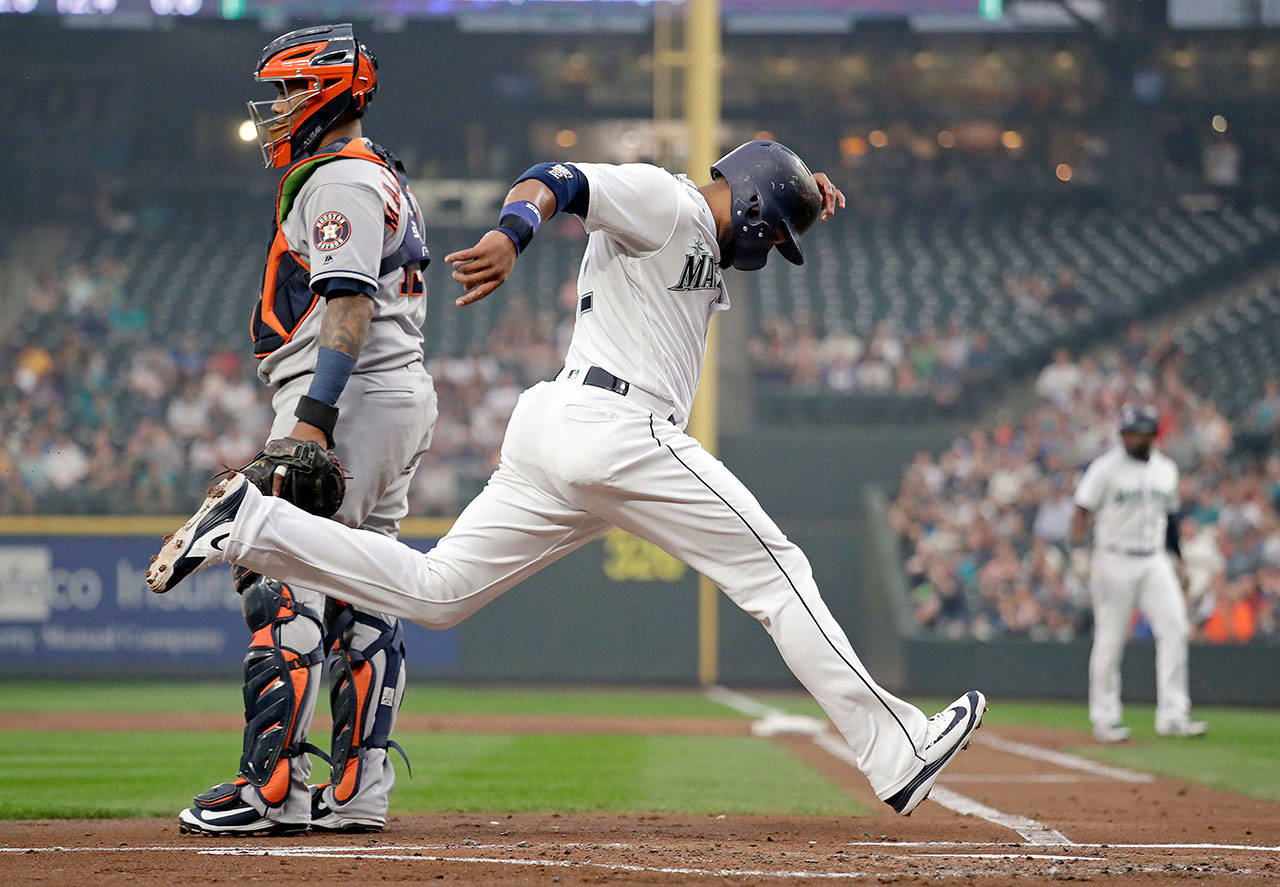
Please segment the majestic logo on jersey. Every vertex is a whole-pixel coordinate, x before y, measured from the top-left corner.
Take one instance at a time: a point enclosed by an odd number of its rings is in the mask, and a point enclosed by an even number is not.
[[[334,211],[323,213],[317,220],[313,228],[313,242],[316,249],[323,251],[329,251],[339,248],[348,241],[351,231],[350,224],[342,213]]]
[[[669,291],[715,290],[719,288],[720,278],[716,263],[706,246],[701,236],[698,236],[687,254],[679,281],[673,286],[668,287]]]
[[[573,178],[573,172],[563,164],[557,163],[548,169],[548,173],[555,178],[567,180]]]

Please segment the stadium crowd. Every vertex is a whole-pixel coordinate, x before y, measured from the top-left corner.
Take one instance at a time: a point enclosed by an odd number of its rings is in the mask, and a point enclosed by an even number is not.
[[[211,343],[191,335],[172,341],[153,329],[146,306],[128,299],[120,265],[105,260],[90,267],[75,265],[64,278],[43,277],[31,288],[27,308],[0,335],[0,377],[7,381],[0,396],[0,514],[174,514],[196,506],[214,473],[249,462],[266,439],[272,418],[267,390],[257,381],[246,343]],[[512,300],[483,347],[461,357],[435,357],[427,362],[440,397],[441,415],[429,455],[423,462],[411,494],[411,514],[456,514],[491,473],[506,423],[520,390],[556,371],[564,332],[561,318],[533,315],[522,301]]]
[[[1163,410],[1158,446],[1180,466],[1182,572],[1197,637],[1212,642],[1280,641],[1280,454],[1262,460],[1243,458],[1233,451],[1231,425],[1212,403],[1200,398],[1180,381],[1184,358],[1167,326],[1152,330],[1135,323],[1118,347],[1096,358],[1058,351],[1036,380],[1037,403],[1021,415],[958,440],[937,458],[921,452],[908,467],[889,515],[903,550],[914,618],[923,631],[942,637],[1068,639],[1090,632],[1090,594],[1067,571],[1066,543],[1075,485],[1083,468],[1116,441],[1115,420],[1120,404],[1129,399],[1151,400]],[[1149,636],[1149,627],[1135,616],[1134,633]],[[1270,408],[1264,398],[1257,411]]]
[[[888,321],[881,322],[865,340],[846,327],[837,326],[820,334],[808,319],[793,323],[774,314],[762,319],[760,331],[748,342],[748,357],[757,385],[805,394],[821,392],[849,393],[861,391],[881,393],[926,394],[942,404],[954,401],[964,386],[993,376],[1000,363],[985,331],[971,331],[954,322],[941,331],[928,327],[906,330]]]

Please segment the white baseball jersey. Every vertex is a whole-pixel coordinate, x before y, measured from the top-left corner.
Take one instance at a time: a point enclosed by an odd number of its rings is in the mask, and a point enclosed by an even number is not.
[[[1171,459],[1153,449],[1147,461],[1133,459],[1119,444],[1094,461],[1086,471],[1076,491],[1075,503],[1096,515],[1091,575],[1094,633],[1089,670],[1089,717],[1095,728],[1120,725],[1122,714],[1120,664],[1134,606],[1139,608],[1151,626],[1156,644],[1157,728],[1187,720],[1190,707],[1187,670],[1187,617],[1181,590],[1169,558],[1165,554],[1168,515],[1178,510],[1178,469]]]
[[[352,530],[247,488],[222,553],[231,561],[367,608],[442,629],[454,625],[538,570],[617,526],[656,545],[713,580],[736,604],[762,622],[795,676],[807,687],[848,741],[877,795],[888,800],[922,774],[928,722],[923,712],[880,687],[867,672],[820,596],[809,561],[726,466],[682,430],[699,380],[710,317],[728,306],[717,263],[714,215],[691,181],[652,166],[575,164],[589,182],[590,196],[585,221],[590,234],[579,276],[579,313],[566,361],[566,372],[521,394],[507,428],[498,469],[437,545],[425,555],[382,535]],[[586,384],[593,365],[631,383],[623,389]]]
[[[590,198],[584,224],[590,235],[579,271],[577,320],[565,363],[569,367],[598,366],[673,405],[677,424],[686,424],[701,373],[710,319],[715,311],[728,309],[729,302],[718,267],[719,257],[715,221],[705,200],[688,178],[645,163],[620,165],[574,163],[588,181]]]
[[[1097,459],[1088,467],[1077,488],[1074,503],[1096,514],[1095,547],[1132,551],[1155,552],[1165,550],[1168,514],[1178,511],[1178,469],[1171,459],[1153,449],[1147,462],[1133,458],[1119,445]]]
[[[422,359],[422,326],[426,316],[425,290],[417,268],[380,267],[406,243],[406,237],[421,243],[425,236],[416,200],[390,168],[355,157],[342,157],[317,166],[304,181],[280,227],[289,249],[307,274],[295,283],[299,292],[291,296],[313,303],[285,341],[262,357],[257,373],[266,384],[275,386],[314,369],[317,356],[316,337],[320,329],[325,302],[313,294],[327,280],[341,278],[373,288],[375,314],[353,373],[399,369]]]

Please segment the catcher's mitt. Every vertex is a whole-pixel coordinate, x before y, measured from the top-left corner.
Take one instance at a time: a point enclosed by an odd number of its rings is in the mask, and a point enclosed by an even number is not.
[[[264,494],[278,496],[306,511],[327,518],[336,513],[344,498],[346,477],[336,457],[315,442],[286,437],[269,441],[263,451],[239,471]]]

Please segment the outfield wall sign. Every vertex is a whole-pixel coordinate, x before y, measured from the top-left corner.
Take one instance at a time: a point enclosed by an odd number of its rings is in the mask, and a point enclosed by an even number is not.
[[[229,567],[218,566],[189,577],[179,588],[165,595],[153,594],[146,586],[142,573],[157,545],[155,536],[71,535],[63,536],[0,536],[0,660],[13,669],[93,672],[93,668],[128,669],[142,666],[173,667],[184,673],[237,667],[243,657],[249,634],[241,615],[241,601],[233,588]],[[432,632],[414,630],[413,657],[416,664],[446,670],[457,661],[458,647],[456,631]],[[405,539],[422,551],[434,545],[435,539]]]

